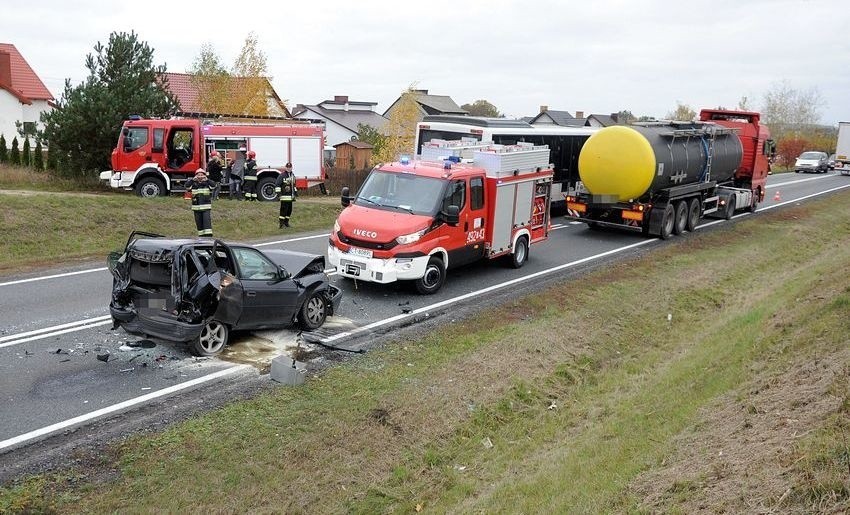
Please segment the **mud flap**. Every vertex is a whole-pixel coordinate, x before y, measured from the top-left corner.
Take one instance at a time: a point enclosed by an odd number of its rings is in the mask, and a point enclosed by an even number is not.
[[[666,206],[668,204],[659,204],[652,206],[649,216],[649,220],[648,235],[656,237],[660,237],[663,223]]]

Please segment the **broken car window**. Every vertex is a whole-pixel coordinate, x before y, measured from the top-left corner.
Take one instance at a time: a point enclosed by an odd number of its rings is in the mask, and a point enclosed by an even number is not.
[[[232,248],[234,256],[239,268],[239,279],[269,280],[278,278],[278,267],[273,263],[268,260],[259,252],[253,249],[245,248]]]

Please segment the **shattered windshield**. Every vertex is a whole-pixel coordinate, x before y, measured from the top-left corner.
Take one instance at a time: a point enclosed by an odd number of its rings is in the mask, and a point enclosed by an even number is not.
[[[442,199],[442,192],[445,184],[444,180],[401,173],[385,172],[376,170],[370,174],[358,193],[354,203],[365,206],[406,211],[412,214],[432,216],[436,213]]]

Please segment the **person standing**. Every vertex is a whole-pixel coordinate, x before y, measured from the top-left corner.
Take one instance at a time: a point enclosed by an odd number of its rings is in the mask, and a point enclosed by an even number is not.
[[[242,185],[244,174],[244,167],[246,159],[246,149],[244,146],[239,148],[235,158],[231,163],[229,189],[231,199],[240,199],[242,194]]]
[[[253,151],[248,151],[244,167],[244,191],[245,199],[249,201],[258,201],[257,192],[257,164],[255,158],[257,154]]]
[[[293,209],[293,203],[296,197],[297,191],[295,184],[295,177],[292,168],[292,164],[288,162],[285,167],[276,180],[275,189],[279,196],[280,201],[279,220],[279,228],[290,227],[290,220]]]
[[[216,150],[210,153],[210,159],[207,165],[207,176],[209,180],[215,183],[215,187],[212,192],[212,200],[217,200],[221,187],[223,167],[220,157],[220,155]]]
[[[186,190],[191,192],[192,205],[192,209],[196,225],[198,237],[212,237],[213,233],[211,224],[212,190],[215,188],[216,184],[208,179],[206,172],[202,169],[198,169],[194,177],[188,180],[185,185]]]

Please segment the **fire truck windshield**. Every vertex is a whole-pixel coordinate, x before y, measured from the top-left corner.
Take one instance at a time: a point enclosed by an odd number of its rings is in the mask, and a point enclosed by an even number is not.
[[[445,183],[442,179],[375,170],[369,176],[360,189],[355,200],[355,204],[389,210],[403,210],[412,214],[432,216],[436,214],[441,202]]]

